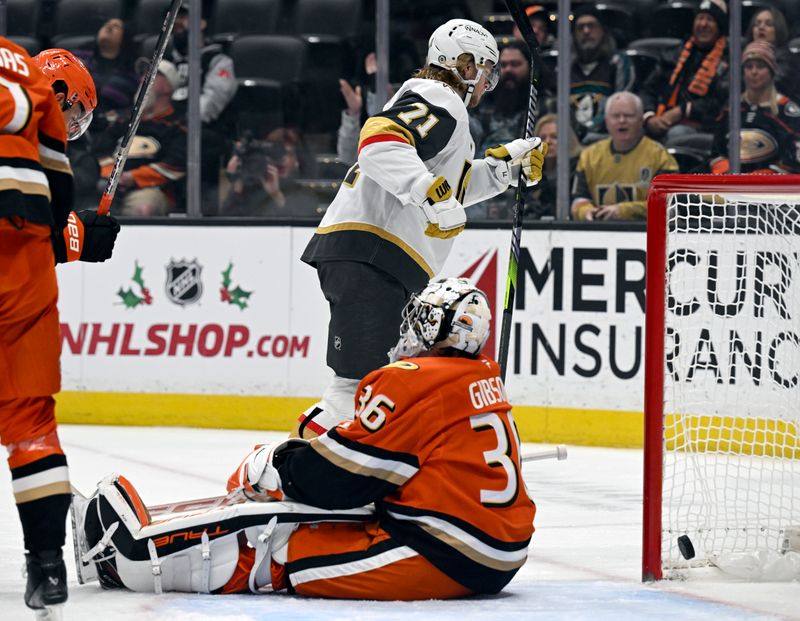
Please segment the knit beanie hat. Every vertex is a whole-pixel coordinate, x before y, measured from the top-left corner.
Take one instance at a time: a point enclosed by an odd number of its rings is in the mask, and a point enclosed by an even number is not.
[[[748,44],[743,51],[742,64],[752,59],[757,59],[763,61],[769,68],[774,76],[777,71],[777,62],[773,46],[768,42],[760,40],[756,40]]]
[[[703,13],[709,13],[717,23],[721,35],[727,34],[728,28],[728,10],[725,0],[703,0],[696,14]]]

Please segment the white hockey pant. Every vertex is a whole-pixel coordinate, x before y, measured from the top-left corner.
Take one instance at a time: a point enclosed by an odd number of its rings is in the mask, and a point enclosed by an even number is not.
[[[249,589],[254,592],[268,590],[271,581],[270,560],[285,564],[289,537],[300,523],[365,520],[375,516],[371,508],[332,512],[292,502],[248,502],[220,507],[203,512],[177,514],[166,519],[144,524],[117,484],[118,475],[110,475],[103,480],[89,503],[83,525],[94,524],[88,541],[100,540],[83,557],[94,551],[94,556],[105,561],[112,557],[121,583],[130,590],[149,592],[175,591],[207,593],[221,588],[233,577],[239,558],[239,533],[244,533],[248,542],[256,551],[255,561],[249,577]],[[96,520],[89,518],[90,512],[99,518],[100,529]]]

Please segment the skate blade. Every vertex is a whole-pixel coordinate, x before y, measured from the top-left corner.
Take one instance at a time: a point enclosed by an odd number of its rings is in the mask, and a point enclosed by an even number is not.
[[[98,580],[97,570],[93,562],[84,563],[82,560],[82,555],[88,551],[88,546],[83,537],[83,525],[87,508],[90,500],[72,486],[72,501],[70,507],[70,511],[76,570],[79,584],[84,584]]]
[[[58,604],[56,605],[48,606],[42,609],[37,609],[35,612],[35,617],[36,621],[63,621],[63,614],[64,604]]]

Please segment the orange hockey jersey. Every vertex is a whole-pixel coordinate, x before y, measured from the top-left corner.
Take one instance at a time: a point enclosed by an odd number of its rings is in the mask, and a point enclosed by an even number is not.
[[[0,217],[19,216],[31,222],[54,225],[60,230],[64,228],[73,203],[72,171],[66,154],[66,130],[62,112],[49,82],[34,64],[25,49],[0,36]]]
[[[476,593],[500,592],[526,560],[535,511],[522,480],[519,437],[496,363],[487,358],[425,357],[396,362],[368,374],[359,384],[355,420],[341,425],[311,442],[308,447],[291,452],[279,467],[284,493],[293,499],[330,509],[352,508],[375,501],[381,526],[395,539],[417,551],[445,573]]]

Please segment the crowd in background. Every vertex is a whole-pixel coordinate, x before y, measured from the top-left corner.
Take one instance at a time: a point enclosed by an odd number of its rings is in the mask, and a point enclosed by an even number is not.
[[[790,27],[800,16],[783,14],[787,7],[752,1],[746,7],[741,60],[732,64],[728,50],[728,8],[725,0],[704,0],[691,4],[659,0],[619,0],[618,5],[574,2],[571,20],[570,127],[559,132],[556,115],[556,2],[552,0],[525,7],[540,46],[540,96],[536,134],[549,144],[544,180],[525,194],[526,218],[555,217],[557,139],[568,140],[571,173],[570,214],[576,220],[646,220],[646,193],[652,177],[663,172],[728,172],[729,81],[731,64],[742,71],[740,155],[742,172],[765,174],[800,173],[800,40]],[[202,214],[212,216],[253,216],[319,218],[355,159],[360,125],[379,108],[375,91],[374,1],[338,0],[346,20],[331,21],[322,9],[337,6],[336,0],[251,0],[253,20],[236,19],[236,10],[247,10],[248,0],[204,0],[201,21]],[[147,9],[163,13],[167,0],[111,0],[95,3],[99,28],[92,37],[65,37],[59,32],[24,39],[29,48],[47,44],[69,47],[86,63],[96,82],[99,102],[90,130],[70,151],[81,208],[96,206],[119,141],[127,125],[136,91],[153,50],[155,29],[143,32],[141,14]],[[457,0],[425,3],[391,0],[390,82],[397,86],[423,64],[429,32],[449,18],[464,17],[483,23],[497,38],[500,48],[500,83],[470,115],[477,158],[489,147],[523,136],[528,103],[531,56],[504,11],[504,3],[492,0]],[[186,182],[189,11],[184,4],[177,17],[170,44],[144,108],[142,121],[120,184],[114,210],[117,215],[144,217],[186,213]],[[472,219],[503,219],[511,217],[512,192],[470,209]],[[39,9],[51,7],[56,26],[64,0],[39,0]],[[14,35],[14,12],[9,17],[9,34]],[[271,36],[260,34],[259,28],[275,29]],[[654,36],[636,39],[635,31]]]

